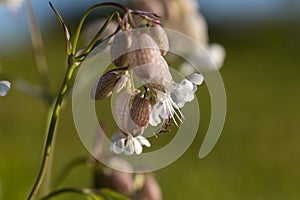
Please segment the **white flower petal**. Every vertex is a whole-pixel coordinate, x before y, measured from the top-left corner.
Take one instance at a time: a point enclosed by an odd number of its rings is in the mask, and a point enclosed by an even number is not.
[[[0,81],[0,96],[6,96],[11,87],[11,86],[10,82],[6,81]]]
[[[141,143],[139,144],[143,145],[147,147],[150,147],[152,145],[150,143],[145,137],[141,136],[137,136],[136,139]]]
[[[150,116],[149,123],[151,126],[157,126],[160,122],[161,124],[161,120],[159,116],[160,114],[160,107],[159,103],[158,103],[154,105],[151,112]]]
[[[140,141],[135,138],[132,138],[132,139],[134,146],[135,153],[138,155],[141,154],[143,149],[141,143],[139,142]]]
[[[116,153],[117,154],[119,154],[123,152],[124,151],[125,137],[122,133],[118,132],[114,134],[113,134],[111,138],[112,143],[111,143],[110,147],[110,151],[112,151]]]
[[[193,83],[190,81],[186,79],[183,79],[180,84],[177,84],[177,88],[175,89],[171,92],[170,96],[172,100],[178,108],[182,108],[185,104],[185,103],[190,102],[194,99],[194,92],[196,91]],[[176,109],[176,106],[175,107]]]
[[[124,149],[124,153],[127,155],[132,155],[134,153],[135,149],[135,147],[132,139],[127,139],[127,142]]]
[[[120,140],[115,143],[114,142],[113,151],[117,154],[119,154],[123,152],[124,151],[124,147],[125,139],[120,139]]]
[[[186,78],[188,80],[192,82],[193,84],[197,85],[201,85],[203,83],[204,79],[203,75],[197,73],[193,73],[195,74],[192,74]]]
[[[195,94],[194,96],[194,92],[190,92],[192,93],[187,93],[185,100],[186,102],[190,102],[194,100]]]
[[[193,87],[193,83],[190,81],[186,79],[183,79],[179,85],[178,86],[179,89],[186,91],[192,91]]]
[[[172,108],[172,106],[170,106],[168,99],[163,100],[161,103],[160,101],[161,107],[161,109],[159,113],[160,113],[160,117],[163,119],[167,119],[171,116],[172,116],[174,112]]]

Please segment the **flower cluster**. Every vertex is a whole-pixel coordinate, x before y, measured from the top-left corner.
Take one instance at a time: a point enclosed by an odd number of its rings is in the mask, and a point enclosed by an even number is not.
[[[122,32],[118,32],[114,37],[111,46],[110,53],[111,59],[115,66],[115,68],[107,72],[97,80],[92,91],[92,98],[99,100],[111,96],[114,92],[118,94],[115,104],[114,111],[114,115],[119,131],[112,136],[111,150],[117,154],[124,153],[128,155],[137,154],[142,154],[143,146],[150,147],[150,143],[146,138],[142,136],[149,124],[152,126],[159,126],[159,131],[162,131],[172,120],[177,127],[185,119],[181,110],[186,103],[193,101],[197,86],[203,82],[203,76],[199,74],[193,74],[184,79],[179,83],[175,82],[170,72],[169,67],[164,57],[168,51],[169,47],[167,34],[161,26],[156,24],[151,27],[146,27],[139,29],[129,30]],[[141,86],[135,89],[134,80],[138,82]]]

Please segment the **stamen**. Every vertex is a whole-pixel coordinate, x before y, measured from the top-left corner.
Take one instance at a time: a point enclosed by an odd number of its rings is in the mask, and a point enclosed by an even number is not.
[[[176,112],[172,106],[172,104],[171,106],[169,100],[166,100],[166,103],[169,110],[169,114],[170,113],[173,120],[176,126],[179,127],[177,121],[175,120],[174,113],[175,113],[178,118],[178,116]]]
[[[172,102],[170,102],[170,99],[168,102],[170,107],[171,107],[177,118],[178,118],[181,123],[184,122],[180,119],[182,118],[177,114],[176,110],[179,110],[178,108],[174,109],[173,105],[172,107]],[[179,112],[181,115],[182,117],[182,113],[179,111]]]
[[[183,119],[184,121],[185,119],[185,118],[182,112],[181,113],[181,109],[177,108],[179,109],[177,109]]]

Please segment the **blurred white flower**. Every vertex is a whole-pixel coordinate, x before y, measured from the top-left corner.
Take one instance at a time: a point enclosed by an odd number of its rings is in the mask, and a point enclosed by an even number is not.
[[[0,81],[0,96],[6,96],[11,87],[11,83],[7,81]]]
[[[0,0],[0,5],[17,6],[19,5],[25,0]]]
[[[218,44],[210,44],[206,49],[207,52],[209,56],[217,67],[220,69],[222,66],[224,62],[225,56],[226,58],[226,53],[225,49],[222,45]]]
[[[17,13],[24,0],[0,0],[0,7],[2,6],[6,6],[12,10],[14,12],[12,13]]]
[[[197,60],[197,62],[201,64],[199,65],[205,66],[204,70],[207,71],[215,71],[220,69],[223,65],[226,56],[226,52],[223,46],[219,44],[211,44],[207,46],[202,50],[200,51],[195,50],[190,53],[187,60]],[[188,76],[196,71],[195,67],[188,62],[184,62],[179,66],[179,70],[184,76]]]
[[[123,152],[127,155],[133,155],[134,153],[138,155],[142,153],[143,148],[142,146],[150,147],[151,146],[149,141],[144,137],[140,135],[138,136],[133,136],[130,134],[125,135],[124,133],[118,132],[114,134],[111,139],[112,141],[110,148],[110,150],[116,153],[117,154],[119,154]]]

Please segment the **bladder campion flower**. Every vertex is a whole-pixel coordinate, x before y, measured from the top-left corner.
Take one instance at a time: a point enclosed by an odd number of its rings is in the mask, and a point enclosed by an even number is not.
[[[168,37],[165,31],[161,26],[159,21],[151,20],[145,24],[141,24],[139,29],[133,29],[127,26],[123,27],[113,37],[110,49],[110,56],[115,68],[107,72],[97,80],[92,91],[92,98],[99,100],[110,96],[114,93],[118,95],[114,107],[114,115],[115,121],[119,129],[112,137],[110,150],[117,154],[124,153],[128,155],[137,154],[142,154],[143,146],[150,147],[150,143],[146,138],[142,136],[149,123],[152,127],[160,125],[159,133],[164,125],[172,119],[177,127],[183,122],[184,118],[181,108],[187,103],[193,101],[197,87],[203,82],[203,76],[199,74],[194,74],[184,79],[179,83],[175,82],[170,72],[169,66],[164,57],[167,53],[169,49],[169,44]],[[133,83],[137,81],[140,87],[136,88]],[[144,17],[149,20],[149,15]]]

